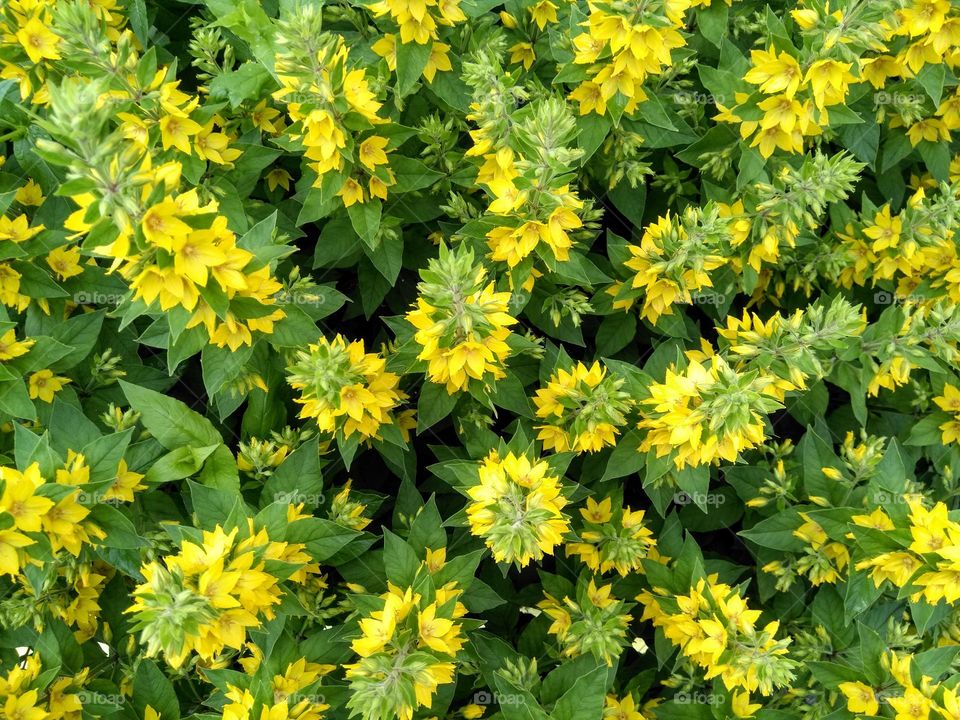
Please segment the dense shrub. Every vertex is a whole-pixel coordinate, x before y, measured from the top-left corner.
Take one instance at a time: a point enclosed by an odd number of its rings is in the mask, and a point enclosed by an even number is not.
[[[279,720],[447,718],[521,720],[960,718],[960,513],[960,369],[959,157],[951,134],[960,129],[960,3],[949,0],[744,0],[395,0],[325,3],[313,0],[0,0],[0,717],[12,720]]]

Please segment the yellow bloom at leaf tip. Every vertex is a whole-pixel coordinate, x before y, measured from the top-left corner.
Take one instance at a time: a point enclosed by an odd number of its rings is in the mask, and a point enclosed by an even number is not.
[[[496,291],[493,284],[486,282],[486,271],[474,262],[470,252],[449,251],[444,248],[438,259],[430,261],[428,269],[421,273],[420,293],[415,308],[406,313],[406,319],[415,329],[414,340],[420,347],[418,359],[426,362],[429,380],[443,386],[450,395],[478,383],[485,384],[505,377],[504,364],[511,352],[507,341],[511,334],[510,327],[517,322],[509,313],[511,293]]]
[[[754,373],[740,374],[718,355],[703,363],[691,361],[684,370],[668,368],[664,381],[649,386],[650,397],[642,401],[648,412],[638,425],[647,432],[639,448],[643,451],[654,449],[659,457],[673,453],[674,463],[678,468],[736,460],[740,453],[762,443],[766,435],[764,415],[779,407],[773,378]]]
[[[366,353],[363,341],[348,342],[338,334],[331,341],[324,338],[296,353],[293,364],[288,368],[288,381],[293,389],[301,391],[296,401],[302,405],[300,417],[313,419],[322,433],[341,434],[347,439],[357,432],[362,439],[380,437],[381,426],[395,424],[395,410],[407,396],[398,389],[399,376],[385,370],[385,362],[379,353]]]
[[[478,469],[478,483],[467,490],[471,502],[467,508],[467,516],[472,534],[482,538],[498,562],[524,567],[531,561],[539,561],[546,555],[552,555],[569,529],[569,517],[562,512],[567,502],[561,491],[560,479],[551,472],[548,463],[511,452],[501,458],[494,450],[483,460]]]
[[[615,444],[617,435],[626,423],[625,413],[632,404],[628,394],[622,390],[623,380],[611,375],[597,361],[589,367],[579,362],[570,370],[558,370],[541,389],[537,390],[533,401],[536,407],[536,417],[542,424],[537,426],[538,436],[545,448],[563,452],[570,450],[577,452],[597,452],[606,446]]]
[[[71,382],[69,378],[55,375],[51,369],[43,369],[31,374],[29,378],[29,393],[31,398],[40,400],[45,403],[49,403],[53,402],[55,395]]]
[[[960,3],[949,0],[643,0],[544,0],[498,5],[472,0],[408,0],[182,3],[183,17],[162,0],[0,1],[0,653],[0,718],[14,720],[331,720],[658,720],[688,718],[960,720],[960,266]]]

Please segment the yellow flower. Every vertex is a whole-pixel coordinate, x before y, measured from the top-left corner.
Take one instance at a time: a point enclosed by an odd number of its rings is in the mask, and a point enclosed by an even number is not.
[[[498,562],[515,563],[520,567],[553,553],[555,547],[562,543],[563,536],[569,529],[569,521],[562,511],[567,501],[561,493],[560,479],[551,473],[545,460],[532,462],[527,456],[510,453],[502,459],[492,450],[478,469],[479,484],[469,487],[467,492],[472,501],[466,508],[472,534],[482,538]]]
[[[881,554],[875,557],[856,563],[856,570],[871,569],[871,577],[878,588],[887,579],[896,587],[903,587],[913,575],[923,564],[922,560],[909,552],[893,552]]]
[[[902,697],[887,697],[887,702],[896,713],[895,720],[927,720],[932,709],[932,702],[920,690],[914,687],[906,687]]]
[[[28,179],[27,183],[18,189],[15,195],[15,200],[22,205],[27,206],[38,206],[42,204],[44,198],[42,190],[38,184],[32,179]]]
[[[762,708],[762,704],[758,703],[750,703],[750,697],[749,692],[741,691],[739,692],[734,692],[731,697],[731,708],[734,714],[738,718],[749,718],[754,716],[756,712]]]
[[[426,646],[438,652],[453,655],[459,651],[463,644],[459,634],[459,625],[448,619],[436,617],[437,607],[436,602],[419,611],[418,620],[419,642],[420,646]]]
[[[273,168],[266,174],[265,179],[269,190],[274,191],[277,187],[281,187],[284,191],[289,190],[292,177],[289,172],[281,168]]]
[[[181,211],[174,199],[168,197],[162,201],[153,205],[144,213],[141,223],[142,230],[145,238],[150,242],[169,251],[175,239],[189,234],[193,229],[180,218]]]
[[[128,502],[132,502],[136,491],[147,489],[147,486],[139,482],[143,479],[144,475],[129,470],[125,459],[121,459],[118,465],[115,478],[104,494],[104,500],[108,501],[113,500],[118,500]]]
[[[389,606],[382,611],[376,611],[368,618],[364,618],[359,621],[359,626],[363,636],[354,640],[352,644],[353,651],[362,657],[366,657],[380,651],[392,638],[395,631],[397,616]]]
[[[369,137],[360,144],[358,155],[360,162],[372,171],[376,166],[386,164],[388,161],[387,155],[384,150],[388,143],[388,138],[375,135]]]
[[[90,481],[90,468],[86,463],[84,455],[76,452],[72,449],[68,451],[67,461],[63,468],[56,470],[56,482],[61,484],[72,485],[84,485]]]
[[[638,708],[632,694],[628,694],[619,701],[615,695],[607,695],[605,698],[602,720],[646,720],[647,716]]]
[[[808,69],[804,77],[804,82],[810,84],[815,105],[820,109],[843,102],[846,96],[848,86],[858,80],[850,71],[851,64],[829,59],[815,61]]]
[[[442,248],[440,259],[430,261],[427,272],[443,277],[447,287],[434,283],[421,282],[417,287],[427,296],[418,298],[416,308],[407,313],[406,320],[416,328],[414,339],[423,348],[417,358],[428,363],[427,374],[431,381],[445,386],[449,395],[464,390],[473,382],[485,383],[505,377],[504,364],[511,351],[506,341],[510,335],[509,327],[517,322],[509,313],[510,292],[495,292],[493,283],[484,285],[486,273],[480,266],[474,266],[471,252],[459,255]],[[455,306],[450,303],[451,292],[462,299]]]
[[[46,261],[49,266],[60,280],[66,280],[77,275],[82,274],[83,270],[80,264],[80,247],[67,248],[62,246],[55,249],[48,254]]]
[[[681,303],[693,303],[693,293],[713,286],[709,272],[726,264],[729,260],[721,253],[723,241],[730,236],[735,219],[731,217],[722,217],[720,207],[711,205],[703,209],[692,207],[679,216],[668,213],[645,227],[639,245],[629,244],[627,248],[631,256],[623,265],[634,272],[630,289],[642,292],[644,297],[642,316],[655,325],[662,315],[672,315],[675,307]]]
[[[890,205],[886,204],[875,216],[872,225],[864,229],[864,234],[873,240],[872,248],[874,252],[897,247],[902,229],[902,222],[899,216],[891,218]]]
[[[933,398],[934,402],[940,409],[953,415],[953,419],[941,424],[940,429],[942,432],[942,441],[945,445],[960,440],[960,389],[947,383],[943,389],[943,395],[939,396]]]
[[[0,509],[12,517],[14,526],[18,530],[26,532],[39,532],[42,518],[54,505],[53,501],[46,497],[36,495],[36,491],[45,483],[41,476],[38,463],[33,463],[22,473],[11,467],[0,467],[0,478],[4,483],[3,493],[0,497]]]
[[[624,578],[632,571],[643,573],[643,560],[649,557],[657,557],[652,531],[643,525],[645,511],[632,511],[630,507],[621,507],[619,503],[615,510],[612,509],[612,499],[608,496],[600,504],[588,497],[586,509],[581,509],[581,514],[585,521],[583,528],[578,532],[581,542],[569,543],[565,549],[568,556],[577,555],[592,571],[604,573],[614,569]]]
[[[17,576],[24,565],[21,549],[32,545],[35,541],[26,536],[12,529],[0,530],[0,576],[4,575]]]
[[[200,159],[223,165],[230,165],[242,155],[242,150],[229,147],[230,137],[224,133],[214,131],[214,120],[210,120],[196,135],[194,142],[194,146]]]
[[[0,337],[0,361],[7,361],[26,354],[36,341],[32,339],[27,339],[20,341],[16,341],[15,329],[11,328],[5,332]]]
[[[295,361],[288,369],[288,381],[293,388],[302,391],[296,402],[303,405],[300,416],[304,418],[314,418],[319,429],[326,433],[342,433],[345,438],[358,431],[362,439],[378,437],[381,425],[395,423],[394,410],[407,395],[398,390],[399,376],[385,370],[386,363],[380,354],[365,352],[363,340],[349,343],[338,334],[331,342],[324,338],[295,354]]]
[[[423,76],[428,82],[432,83],[438,71],[446,72],[452,70],[452,64],[449,57],[450,46],[444,43],[438,42],[433,42],[431,46],[431,51],[423,71]]]
[[[50,30],[38,17],[33,16],[16,33],[16,38],[26,52],[32,63],[40,63],[42,59],[53,60],[61,59],[58,48],[61,39]]]
[[[549,23],[554,23],[558,22],[557,12],[557,5],[549,0],[541,0],[529,8],[534,21],[541,31]]]
[[[5,216],[0,216],[0,240],[10,240],[16,243],[20,243],[30,239],[38,234],[46,228],[43,225],[29,226],[29,221],[26,215],[19,215],[18,217],[11,219]]]
[[[206,286],[209,272],[212,268],[222,265],[227,262],[227,255],[219,246],[216,236],[216,231],[196,230],[187,235],[180,235],[172,238],[169,249],[173,254],[174,266],[174,272],[201,286]]]
[[[569,99],[577,101],[580,115],[586,115],[592,113],[602,115],[606,113],[606,100],[599,84],[589,80],[585,80],[568,95]]]
[[[193,282],[178,275],[172,267],[162,269],[156,266],[147,266],[131,283],[131,287],[135,292],[135,297],[142,300],[148,305],[159,299],[160,308],[165,311],[179,305],[188,310],[193,310],[200,298],[199,292]]]
[[[528,42],[518,42],[511,46],[508,50],[511,54],[509,59],[511,63],[519,63],[523,65],[524,69],[528,69],[532,66],[536,59],[533,45]]]
[[[797,91],[803,78],[803,74],[799,64],[795,58],[785,51],[780,51],[779,56],[772,46],[768,51],[760,50],[751,50],[752,67],[743,78],[748,82],[759,86],[761,91],[768,94],[783,93],[787,98],[792,98]]]
[[[537,418],[544,423],[537,426],[538,436],[545,448],[563,452],[570,450],[577,452],[596,452],[608,445],[614,445],[621,427],[626,424],[625,412],[631,403],[628,394],[621,390],[624,380],[607,375],[607,371],[597,361],[590,367],[578,362],[570,371],[559,369],[549,380],[546,387],[537,390],[534,399]]]
[[[13,720],[46,720],[48,714],[43,708],[37,706],[39,699],[39,694],[37,690],[33,689],[20,694],[14,693],[8,696],[3,706],[4,717]]]
[[[780,407],[773,378],[740,373],[719,356],[712,356],[706,366],[696,361],[690,362],[685,371],[679,372],[674,368],[668,368],[664,381],[649,386],[650,397],[642,401],[648,408],[638,426],[649,430],[640,447],[642,452],[655,447],[659,458],[675,451],[674,462],[678,468],[718,462],[722,459],[733,463],[742,451],[762,443],[766,434],[763,415]]]
[[[167,114],[162,117],[159,123],[162,145],[165,150],[174,147],[187,155],[191,155],[191,147],[190,138],[199,134],[203,129],[200,124],[181,114]]]
[[[48,369],[45,369],[32,373],[29,378],[29,396],[33,399],[39,399],[44,402],[49,403],[53,402],[54,396],[58,392],[67,384],[72,381],[68,378],[54,375],[52,371]]]
[[[75,557],[79,556],[82,546],[91,542],[91,535],[103,538],[103,532],[95,526],[81,522],[90,514],[90,510],[77,502],[77,497],[80,491],[76,490],[72,493],[64,497],[58,502],[43,516],[42,521],[43,530],[50,541],[54,551],[64,548]]]
[[[364,203],[365,199],[363,187],[354,178],[350,177],[345,182],[338,194],[342,199],[345,207],[349,207],[356,203]]]
[[[907,129],[907,134],[910,141],[913,146],[917,146],[921,141],[926,141],[935,143],[942,140],[950,140],[950,130],[942,120],[935,118],[927,118],[914,123]]]

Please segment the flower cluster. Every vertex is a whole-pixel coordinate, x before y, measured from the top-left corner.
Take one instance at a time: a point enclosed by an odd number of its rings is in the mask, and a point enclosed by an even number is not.
[[[631,405],[630,395],[622,389],[623,379],[610,374],[596,361],[590,368],[579,362],[569,370],[558,370],[535,396],[536,414],[543,424],[538,426],[538,439],[542,441],[545,448],[559,451],[594,452],[614,443],[617,435],[626,423],[625,413]]]
[[[466,509],[472,533],[483,539],[497,561],[525,566],[532,560],[540,560],[546,555],[553,554],[554,548],[562,543],[564,535],[569,529],[569,519],[562,511],[567,503],[558,478],[552,474],[548,464],[543,460],[533,462],[525,455],[516,456],[511,452],[502,458],[494,451],[483,460],[478,470],[479,484],[467,490],[472,503]]]
[[[626,644],[631,604],[619,599],[612,594],[612,585],[597,586],[591,579],[588,583],[578,582],[574,598],[566,595],[560,600],[548,594],[537,606],[553,621],[547,632],[556,636],[565,657],[576,657],[586,653],[591,653],[609,665]]]
[[[642,593],[637,599],[644,605],[644,615],[663,631],[665,637],[680,648],[684,655],[701,667],[707,669],[707,677],[719,677],[728,690],[740,689],[749,693],[758,692],[762,695],[770,695],[774,690],[788,685],[793,678],[795,662],[787,657],[789,639],[776,640],[779,624],[774,620],[761,627],[757,625],[762,612],[750,608],[736,589],[718,581],[716,575],[699,580],[688,595],[666,596],[656,591]]]
[[[960,690],[960,3],[949,0],[365,0],[361,2],[218,0],[5,0],[0,3],[0,716],[14,720],[480,720],[664,720],[688,718],[959,720]]]
[[[273,618],[283,592],[277,577],[266,570],[267,561],[279,561],[300,567],[290,578],[293,582],[305,581],[307,574],[318,570],[301,544],[272,541],[266,529],[255,529],[252,519],[243,536],[237,527],[228,532],[218,525],[213,531],[205,531],[197,542],[186,540],[180,545],[178,553],[164,556],[161,562],[154,561],[140,569],[145,581],[133,591],[134,603],[125,611],[131,614],[135,628],[140,634],[149,657],[161,653],[171,666],[180,667],[194,655],[205,662],[212,661],[227,648],[238,650],[244,647],[249,629],[260,627],[263,618]],[[301,518],[292,506],[286,516],[289,523]]]
[[[352,647],[359,657],[358,661],[346,667],[346,675],[353,693],[348,704],[353,711],[368,719],[394,714],[402,720],[409,720],[420,706],[430,708],[438,687],[453,681],[454,666],[451,661],[460,651],[464,640],[459,619],[468,611],[459,599],[461,592],[454,581],[440,586],[430,583],[424,587],[422,594],[409,587],[403,589],[392,585],[379,599],[378,607],[359,621],[361,636],[353,641]]]
[[[448,393],[453,394],[478,383],[485,384],[505,378],[504,363],[511,353],[508,341],[511,334],[510,327],[517,322],[509,313],[511,293],[496,291],[493,283],[487,281],[485,268],[475,264],[472,252],[452,251],[441,248],[440,256],[421,272],[422,282],[418,285],[419,295],[415,309],[407,313],[406,319],[416,330],[414,340],[421,348],[417,359],[427,362],[427,375],[430,381],[446,387]]]
[[[594,498],[588,498],[585,507],[580,510],[584,526],[577,532],[581,542],[567,544],[567,554],[578,556],[591,570],[602,574],[614,569],[624,578],[632,571],[642,572],[642,559],[656,556],[655,542],[652,531],[643,524],[644,510],[633,511],[628,507],[613,507],[613,497],[607,497],[598,503]]]
[[[297,402],[303,406],[299,417],[315,419],[320,432],[341,435],[347,438],[357,432],[362,439],[378,437],[381,425],[395,423],[394,410],[407,396],[397,388],[399,379],[396,374],[386,371],[384,359],[377,353],[366,353],[362,340],[349,343],[339,334],[330,341],[324,338],[295,354],[294,361],[288,368],[288,381],[292,388],[301,392]]]

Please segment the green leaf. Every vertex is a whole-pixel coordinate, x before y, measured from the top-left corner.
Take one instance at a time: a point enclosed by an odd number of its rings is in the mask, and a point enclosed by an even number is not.
[[[608,667],[603,664],[596,664],[593,668],[585,672],[578,672],[577,677],[571,677],[566,684],[567,690],[557,701],[551,713],[551,717],[555,720],[593,720],[602,716],[606,689],[608,682]],[[551,675],[563,669],[563,665]]]
[[[276,87],[276,83],[265,67],[257,62],[245,62],[235,70],[229,70],[215,76],[210,83],[210,99],[217,99],[227,98],[232,108],[236,108],[247,100],[255,100],[260,98],[266,89]]]
[[[923,67],[917,74],[916,79],[924,89],[933,102],[935,106],[940,106],[944,84],[946,77],[946,65],[939,63],[927,63]]]
[[[220,444],[197,448],[189,445],[179,447],[162,456],[153,463],[144,476],[144,481],[149,484],[159,484],[183,479],[199,472],[205,461],[219,447],[224,447]]]
[[[420,560],[414,550],[401,538],[388,530],[384,528],[384,561],[387,572],[387,579],[391,582],[400,587],[410,586],[420,564]]]
[[[410,43],[399,43],[397,47],[396,60],[397,83],[395,89],[397,96],[401,98],[407,95],[422,75],[429,60],[433,44],[429,42],[422,44],[412,42]]]
[[[225,493],[221,490],[209,487],[187,480],[193,513],[196,517],[199,527],[203,529],[212,529],[217,525],[224,526],[229,519],[239,510],[245,515],[246,509],[242,499],[238,494]]]
[[[353,228],[367,246],[373,250],[377,245],[377,235],[380,225],[382,206],[381,200],[370,199],[366,202],[353,204],[347,210]]]
[[[395,284],[399,275],[402,265],[404,243],[402,235],[398,233],[387,233],[382,236],[381,241],[375,248],[371,248],[364,242],[364,251],[371,262],[391,285]]]
[[[319,458],[319,438],[315,436],[310,440],[299,447],[283,461],[265,482],[260,502],[267,504],[280,501],[296,504],[301,502],[314,506],[323,502],[323,482]]]
[[[205,342],[201,356],[201,364],[203,381],[208,397],[214,396],[226,385],[234,381],[240,374],[252,354],[253,350],[252,346],[243,346],[236,351],[218,347]]]
[[[942,434],[939,426],[949,419],[946,413],[934,413],[916,422],[911,425],[908,437],[903,443],[908,446],[924,446],[937,445],[941,443]]]
[[[443,173],[430,169],[420,161],[415,159],[397,155],[390,155],[390,167],[394,174],[397,183],[390,188],[391,193],[404,193],[429,187],[433,185],[437,180],[443,177]]]
[[[286,542],[302,543],[306,546],[311,558],[318,562],[325,562],[343,549],[351,542],[361,536],[358,532],[329,520],[318,518],[307,518],[295,522],[288,527],[285,537]]]
[[[802,520],[797,509],[791,508],[758,523],[751,528],[740,532],[739,534],[760,546],[776,550],[792,552],[802,552],[805,545],[803,540],[793,535],[794,530],[800,527]]]
[[[584,152],[583,162],[590,158],[599,148],[612,128],[612,122],[608,117],[592,113],[587,115],[578,117],[577,122],[579,133],[577,140],[579,148]]]
[[[160,714],[161,720],[179,720],[180,716],[179,702],[171,682],[152,660],[142,659],[138,666],[133,685],[132,701],[140,717],[144,717],[147,704]]]
[[[603,481],[614,479],[638,473],[647,463],[647,454],[639,451],[639,444],[643,434],[638,430],[632,430],[619,439],[611,453],[602,478]]]
[[[707,7],[697,7],[697,25],[706,39],[719,48],[723,38],[727,33],[727,29],[729,9],[725,3],[712,3]]]
[[[283,309],[286,317],[275,323],[273,332],[269,336],[269,344],[279,347],[288,347],[297,348],[302,347],[305,343],[314,342],[320,334],[315,321],[300,307],[285,305]]]
[[[215,446],[222,443],[222,438],[211,422],[178,400],[168,396],[121,380],[120,385],[132,408],[141,414],[141,422],[159,443],[169,450],[191,445],[195,447]]]
[[[140,547],[148,547],[150,543],[138,535],[131,521],[117,508],[107,504],[97,504],[92,507],[88,518],[105,532],[105,537],[99,542],[106,547],[122,549],[136,549]]]
[[[421,432],[431,427],[451,413],[457,402],[459,396],[449,394],[444,386],[425,379],[418,402],[417,418],[418,422],[417,431]]]
[[[199,482],[206,486],[238,494],[240,489],[239,473],[234,455],[225,445],[221,444],[214,450],[206,460],[198,477]]]

